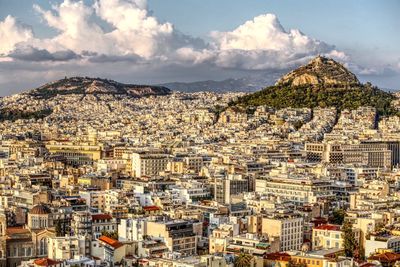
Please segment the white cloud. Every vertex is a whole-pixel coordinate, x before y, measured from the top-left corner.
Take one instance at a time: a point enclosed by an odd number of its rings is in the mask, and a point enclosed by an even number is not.
[[[28,27],[21,24],[17,22],[15,18],[9,15],[2,21],[0,21],[0,56],[3,54],[7,54],[16,48],[17,43],[24,42],[30,40],[33,36],[32,30]]]
[[[150,58],[160,53],[158,53],[166,43],[167,39],[171,37],[174,30],[171,23],[159,23],[155,17],[149,15],[147,9],[146,1],[142,0],[141,1],[135,0],[130,1],[120,0],[97,0],[95,6],[96,14],[115,28],[112,32],[106,34],[106,36],[114,42],[122,53],[129,54],[133,53],[141,56],[145,58]]]
[[[201,64],[205,62],[224,68],[234,68],[248,70],[279,69],[286,68],[304,62],[314,55],[324,53],[331,53],[338,58],[343,59],[346,55],[323,42],[309,37],[297,30],[286,31],[275,15],[271,14],[260,15],[229,32],[212,32],[213,42],[207,45],[204,41],[182,34],[169,22],[161,23],[153,16],[148,13],[146,0],[96,0],[93,6],[88,6],[82,1],[63,0],[65,1],[51,10],[44,10],[35,4],[35,8],[42,16],[44,21],[50,26],[58,30],[59,34],[52,38],[43,40],[35,40],[31,43],[40,50],[48,50],[51,54],[61,51],[71,51],[79,55],[86,54],[81,58],[84,60],[92,55],[99,61],[108,60],[114,61],[119,59],[123,61],[125,56],[128,60],[138,62],[140,57],[149,64],[161,61],[182,64]],[[95,15],[112,27],[112,31],[106,32],[90,18]],[[47,55],[46,59],[53,58]]]
[[[215,56],[214,52],[208,49],[196,50],[191,47],[183,47],[176,50],[176,55],[178,60],[180,61],[187,62],[191,62],[195,64],[198,64],[203,63],[207,61],[211,61]]]
[[[334,59],[339,61],[346,62],[350,59],[348,55],[341,51],[339,51],[335,49],[335,50],[330,51],[329,53],[325,53],[326,56]]]
[[[85,5],[82,1],[76,2],[66,0],[58,6],[54,6],[52,10],[43,10],[39,5],[34,5],[35,10],[41,14],[44,21],[51,27],[58,30],[59,34],[50,39],[41,40],[37,40],[33,43],[41,48],[54,52],[60,50],[71,50],[77,53],[81,53],[84,51],[91,51],[101,53],[111,53],[115,48],[110,40],[107,40],[101,27],[89,20],[93,12],[93,8]]]
[[[297,29],[293,29],[287,32],[274,14],[266,14],[255,17],[253,20],[249,20],[232,31],[228,32],[213,32],[211,34],[220,50],[243,50],[247,51],[260,50],[286,52],[299,54],[300,53],[304,53],[324,51],[330,50],[332,47],[318,40],[310,38],[302,33]]]
[[[186,47],[191,49],[205,46],[203,41],[183,34],[175,30],[170,22],[162,23],[158,22],[157,18],[149,14],[146,0],[96,0],[92,6],[85,5],[83,1],[64,0],[60,5],[53,6],[52,10],[44,10],[39,5],[34,5],[35,10],[40,14],[47,25],[59,31],[54,38],[32,41],[33,45],[41,49],[46,49],[53,53],[62,50],[70,50],[78,54],[89,54],[116,59],[126,56],[130,59],[140,56],[147,61],[176,59],[175,50]],[[112,29],[108,32],[104,31],[99,24],[99,20],[106,22]],[[92,19],[97,15],[97,20]]]
[[[49,11],[35,4],[34,8],[46,24],[57,31],[54,37],[38,39],[34,37],[32,29],[17,22],[15,18],[9,16],[0,22],[0,67],[6,69],[12,65],[12,72],[22,68],[21,74],[34,71],[36,65],[42,70],[34,75],[23,75],[28,78],[34,76],[36,82],[43,77],[53,77],[58,74],[62,76],[74,74],[101,76],[119,78],[152,75],[157,82],[163,80],[171,81],[175,79],[193,77],[197,80],[209,77],[219,79],[218,74],[227,76],[229,72],[234,78],[238,75],[248,76],[253,73],[268,72],[284,72],[308,61],[314,56],[321,54],[331,57],[344,63],[357,73],[368,74],[378,73],[374,68],[362,68],[352,62],[349,56],[342,51],[337,50],[334,46],[309,36],[296,29],[286,30],[274,14],[264,14],[247,21],[230,31],[221,32],[217,31],[210,32],[211,38],[210,42],[180,33],[171,22],[162,22],[148,11],[147,0],[94,0],[94,5],[88,5],[83,1],[65,0],[61,3],[53,6]],[[400,65],[397,61],[391,66],[399,71]],[[8,78],[5,74],[2,78],[4,84]],[[53,75],[42,75],[50,70]],[[119,63],[119,68],[113,69]],[[30,69],[24,69],[27,64]],[[205,75],[199,77],[200,72]]]
[[[266,14],[255,17],[253,20],[249,20],[232,31],[226,32],[212,32],[211,35],[215,43],[214,45],[218,50],[217,64],[223,67],[254,69],[287,68],[295,63],[307,61],[310,56],[314,56],[318,54],[326,54],[335,51],[334,47],[323,42],[309,37],[296,29],[286,31],[274,14]]]

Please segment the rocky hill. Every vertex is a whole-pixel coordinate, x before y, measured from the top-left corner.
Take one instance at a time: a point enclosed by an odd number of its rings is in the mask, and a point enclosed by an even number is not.
[[[306,65],[302,66],[295,70],[285,75],[278,80],[276,84],[277,86],[284,85],[298,86],[303,85],[317,85],[330,86],[334,85],[351,86],[356,86],[360,85],[360,83],[356,76],[348,70],[341,64],[331,59],[322,56],[318,56],[312,60]]]
[[[246,95],[229,105],[237,105],[246,108],[262,105],[278,108],[292,107],[296,108],[309,107],[307,108],[322,107],[335,107],[340,110],[347,109],[355,109],[361,106],[374,106],[381,115],[385,115],[394,113],[391,103],[394,98],[392,94],[381,90],[370,84],[361,84],[355,75],[348,70],[342,65],[332,59],[318,56],[305,65],[285,75],[277,81],[275,85],[266,88],[255,93]]]
[[[99,103],[104,103],[105,106],[111,109],[108,105],[107,100],[111,100],[127,98],[137,98],[149,96],[159,96],[171,94],[171,90],[166,87],[160,86],[156,86],[129,84],[125,84],[110,80],[97,78],[81,77],[73,77],[63,79],[50,83],[44,85],[40,87],[20,94],[0,98],[0,121],[9,121],[37,119],[43,119],[51,115],[58,105],[64,102],[68,103],[72,98],[79,102],[87,98],[86,102],[95,107]]]
[[[44,85],[36,89],[34,89],[26,93],[37,98],[43,98],[47,99],[57,95],[80,94],[101,94],[124,95],[135,97],[141,97],[153,95],[166,95],[171,93],[171,90],[165,87],[161,86],[138,85],[134,84],[125,84],[110,80],[97,78],[81,77],[72,77],[63,79],[50,83]]]

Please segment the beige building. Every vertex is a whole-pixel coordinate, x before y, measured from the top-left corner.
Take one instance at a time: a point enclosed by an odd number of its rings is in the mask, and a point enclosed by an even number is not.
[[[262,234],[272,238],[273,237],[277,237],[280,242],[280,251],[299,250],[303,242],[303,235],[304,219],[300,215],[294,214],[279,214],[269,217],[262,217]]]
[[[229,243],[233,236],[238,234],[236,230],[236,233],[232,225],[223,225],[218,228],[214,229],[211,236],[209,238],[209,252],[210,254],[227,252],[226,251],[227,247]]]
[[[28,228],[32,230],[36,230],[49,228],[53,227],[53,215],[50,209],[46,206],[42,204],[40,204],[33,207],[28,214]]]
[[[239,195],[245,193],[249,191],[249,183],[248,179],[244,179],[241,175],[229,175],[225,177],[216,177],[214,180],[214,198],[218,203],[225,204],[231,204],[231,197]]]
[[[335,196],[332,190],[332,181],[328,179],[317,178],[315,175],[307,174],[309,175],[299,175],[288,173],[284,173],[274,176],[271,175],[265,179],[257,179],[255,188],[256,192],[263,194],[267,193],[282,200],[286,200],[298,205],[321,203],[332,200]]]
[[[329,249],[333,248],[340,249],[344,249],[344,244],[343,233],[341,229],[341,226],[337,225],[333,225],[325,224],[327,225],[322,225],[313,228],[312,241],[312,245],[313,249]],[[357,243],[360,243],[361,232],[360,229],[353,228],[353,232]]]
[[[146,234],[150,236],[159,237],[163,239],[170,252],[179,252],[184,256],[188,256],[197,254],[197,246],[198,236],[200,236],[202,232],[202,222],[194,222],[188,221],[178,220],[176,221],[170,221],[166,222],[162,221],[158,222],[146,222]]]
[[[391,168],[393,163],[392,158],[393,153],[391,149],[395,149],[388,144],[382,143],[372,143],[350,144],[322,143],[306,143],[305,145],[306,157],[308,161],[317,162],[339,163],[348,164],[358,164],[365,165],[372,167]]]
[[[85,256],[86,254],[85,248],[87,243],[86,237],[82,236],[79,237],[75,236],[64,236],[60,237],[53,237],[48,239],[48,258],[55,260],[67,260],[72,259],[76,256]]]
[[[135,177],[148,176],[152,176],[157,175],[161,172],[166,170],[169,162],[171,161],[170,155],[164,154],[137,153],[133,153],[131,157],[132,163],[132,172]]]
[[[67,164],[76,165],[80,165],[93,164],[93,162],[99,160],[102,154],[102,147],[99,145],[80,144],[66,143],[61,143],[51,142],[46,145],[46,147],[50,153],[60,157],[64,158]]]

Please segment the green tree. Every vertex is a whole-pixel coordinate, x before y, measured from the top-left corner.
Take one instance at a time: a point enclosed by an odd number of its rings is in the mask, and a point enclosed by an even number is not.
[[[302,127],[303,123],[302,121],[297,121],[293,123],[294,128],[297,130],[298,130]]]
[[[228,104],[231,107],[237,106],[246,109],[261,105],[265,105],[279,109],[287,107],[298,108],[306,107],[310,108],[314,108],[318,106],[323,107],[335,107],[340,111],[344,109],[356,109],[361,106],[371,106],[376,108],[379,115],[394,115],[398,113],[391,105],[394,96],[375,87],[370,87],[366,85],[356,84],[358,85],[303,85],[295,86],[285,85],[271,86],[257,92],[240,97]]]
[[[342,228],[343,238],[345,254],[348,257],[353,257],[354,255],[354,251],[355,251],[357,247],[357,243],[355,237],[355,235],[353,231],[351,222],[347,221],[345,221]]]
[[[61,221],[57,221],[55,228],[56,236],[62,236],[63,234],[62,228]]]
[[[234,267],[249,267],[253,261],[253,256],[252,256],[248,254],[242,253],[235,257],[234,263]]]
[[[118,233],[117,231],[111,232],[113,231],[109,231],[103,230],[101,233],[102,235],[113,239],[118,240]]]
[[[375,229],[377,232],[381,232],[385,231],[385,224],[381,222],[379,223],[377,223],[376,227],[375,225]]]
[[[337,224],[339,225],[343,224],[344,218],[346,213],[345,210],[341,209],[335,209],[332,214],[333,215],[329,217],[329,223],[333,224]]]

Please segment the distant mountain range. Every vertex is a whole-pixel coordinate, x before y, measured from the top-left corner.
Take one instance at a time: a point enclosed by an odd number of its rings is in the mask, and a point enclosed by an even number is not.
[[[280,77],[282,73],[272,72],[274,73],[260,73],[254,76],[245,77],[233,79],[233,78],[223,80],[219,81],[212,80],[192,82],[176,82],[159,84],[168,88],[175,91],[186,92],[190,93],[192,92],[209,91],[222,93],[225,92],[254,92],[260,90],[266,86],[271,85]]]
[[[46,84],[38,88],[32,90],[24,93],[39,98],[50,98],[58,95],[79,94],[101,94],[124,95],[135,97],[140,97],[154,95],[166,95],[171,93],[171,90],[163,86],[142,85],[132,84],[125,84],[106,79],[85,77],[70,77]]]
[[[261,84],[256,81],[253,81],[247,78],[242,78],[236,79],[230,78],[232,79],[228,79],[220,81],[215,81],[211,80],[194,82],[175,82],[162,84],[160,85],[171,89],[172,90],[182,92],[189,92],[187,93],[194,92],[206,91],[219,92],[253,92],[262,88],[265,84]]]
[[[396,112],[391,104],[394,95],[379,89],[369,83],[364,84],[360,83],[357,77],[342,65],[332,59],[318,56],[305,65],[298,68],[281,77],[274,85],[257,92],[243,96],[229,105],[247,109],[258,106],[264,105],[276,108],[284,108],[289,107],[298,108],[309,107],[307,108],[324,107],[335,107],[340,110],[347,109],[355,109],[361,106],[374,106],[381,115],[388,115]]]

